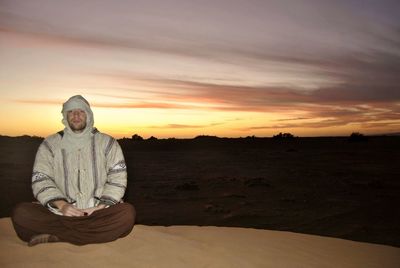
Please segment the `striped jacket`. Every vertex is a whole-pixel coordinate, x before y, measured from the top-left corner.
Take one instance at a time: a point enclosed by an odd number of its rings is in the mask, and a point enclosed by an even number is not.
[[[110,136],[99,132],[97,129],[93,129],[90,144],[78,151],[69,153],[65,150],[60,148],[60,143],[63,133],[61,132],[47,137],[41,144],[37,152],[32,175],[32,187],[34,196],[40,203],[56,213],[51,205],[51,201],[63,200],[76,205],[77,208],[83,209],[95,206],[101,203],[112,205],[120,202],[125,192],[127,181],[127,170],[122,151],[117,141]]]

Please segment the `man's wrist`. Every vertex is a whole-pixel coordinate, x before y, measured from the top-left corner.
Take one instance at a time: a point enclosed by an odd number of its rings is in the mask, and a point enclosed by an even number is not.
[[[55,201],[54,201],[50,204],[53,204],[51,205],[59,209],[60,210],[67,204],[69,203],[64,200],[57,200]]]

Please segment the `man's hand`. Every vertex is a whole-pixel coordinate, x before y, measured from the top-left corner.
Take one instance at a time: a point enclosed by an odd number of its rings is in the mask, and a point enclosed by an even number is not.
[[[73,216],[77,217],[84,216],[88,216],[92,214],[95,211],[102,209],[103,209],[107,206],[105,204],[101,204],[95,207],[93,207],[85,209],[79,209],[74,206],[75,205],[70,204],[63,200],[57,200],[52,203],[53,205],[57,207],[64,216]]]
[[[92,214],[95,211],[103,209],[107,206],[103,204],[101,204],[99,205],[98,206],[85,209],[82,209],[82,210],[85,214],[86,212],[88,216]]]
[[[76,216],[74,217],[84,216],[85,214],[86,213],[82,210],[75,207],[74,205],[70,204],[63,200],[58,200],[53,202],[53,206],[54,204],[60,211],[64,216]]]
[[[62,206],[61,211],[64,216],[73,216],[78,217],[83,216],[85,215],[83,210],[76,208],[74,205],[70,204],[64,204],[66,205]]]

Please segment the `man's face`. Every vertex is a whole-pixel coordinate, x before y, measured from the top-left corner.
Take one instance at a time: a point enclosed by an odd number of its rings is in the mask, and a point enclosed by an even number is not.
[[[85,111],[80,109],[73,109],[75,110],[68,111],[67,114],[67,120],[70,127],[73,131],[78,133],[83,131],[86,127],[86,119],[87,119]]]

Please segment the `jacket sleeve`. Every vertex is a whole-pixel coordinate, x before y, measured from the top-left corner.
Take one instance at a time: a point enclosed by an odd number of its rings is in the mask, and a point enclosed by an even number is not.
[[[44,206],[48,207],[51,202],[57,200],[63,200],[67,201],[67,199],[57,186],[54,179],[54,154],[48,142],[44,140],[39,147],[37,152],[33,169],[32,180],[32,188],[34,197]]]
[[[102,194],[100,198],[100,203],[108,205],[113,205],[119,203],[124,195],[126,189],[127,183],[127,170],[126,165],[121,147],[115,139],[111,138],[107,146],[105,151],[107,164],[107,180],[104,186]]]

